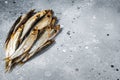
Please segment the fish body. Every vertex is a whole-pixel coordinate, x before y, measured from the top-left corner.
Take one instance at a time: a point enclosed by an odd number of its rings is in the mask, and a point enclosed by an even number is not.
[[[42,11],[41,11],[35,14],[24,24],[24,28],[20,39],[23,40],[23,39],[29,30],[35,26],[33,26],[38,20],[39,19],[44,16],[47,12],[48,11],[44,10]]]
[[[53,17],[53,13],[52,10],[43,10],[35,13],[33,8],[33,10],[29,11],[28,13],[21,16],[17,19],[10,30],[6,40],[5,42],[5,46],[6,56],[4,60],[5,60],[5,66],[6,72],[11,70],[15,65],[19,65],[18,64],[27,62],[32,57],[40,51],[49,45],[50,45],[55,41],[54,38],[59,32],[60,30],[60,25],[56,25],[56,22],[57,18]]]
[[[15,32],[17,33],[12,34],[11,37],[11,38],[6,48],[6,58],[12,55],[15,51],[17,47],[19,42],[18,42],[20,35],[22,32],[22,28],[17,28],[19,29]]]
[[[32,11],[31,9],[28,13],[21,16],[17,18],[17,19],[9,31],[7,37],[5,41],[5,47],[7,47],[7,45],[10,39],[12,34],[16,32],[16,30],[24,24],[34,13],[34,8]]]

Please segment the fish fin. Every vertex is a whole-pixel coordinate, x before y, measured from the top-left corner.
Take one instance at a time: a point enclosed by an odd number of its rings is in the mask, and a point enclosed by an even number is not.
[[[54,27],[53,26],[54,32],[50,34],[49,35],[50,38],[48,39],[52,39],[56,37],[55,36],[59,33],[61,28],[60,29],[60,25],[58,25]]]
[[[9,72],[12,68],[12,60],[10,59],[8,59],[5,64],[5,72]]]
[[[57,21],[57,17],[53,17],[50,24],[52,27],[55,26],[55,25]]]

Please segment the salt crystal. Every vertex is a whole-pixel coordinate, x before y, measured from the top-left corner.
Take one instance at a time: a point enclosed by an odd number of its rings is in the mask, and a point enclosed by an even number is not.
[[[85,49],[88,49],[90,47],[86,46]]]
[[[5,4],[9,3],[7,2],[9,1],[5,1]]]
[[[61,27],[64,27],[64,25],[61,25]]]
[[[66,52],[66,50],[64,49],[61,51]]]

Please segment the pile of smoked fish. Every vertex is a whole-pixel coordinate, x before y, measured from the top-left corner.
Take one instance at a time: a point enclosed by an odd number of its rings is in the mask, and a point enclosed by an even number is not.
[[[22,15],[15,21],[8,34],[7,38],[5,42],[5,46],[6,56],[4,60],[5,60],[5,66],[6,72],[11,71],[15,65],[23,64],[30,59],[34,55],[40,51],[45,47],[53,43],[54,41],[54,37],[59,33],[60,29],[60,25],[58,25],[56,24],[57,18],[53,16],[53,11],[51,10],[44,10],[36,12],[35,12],[34,8],[33,10],[31,10],[27,13]]]

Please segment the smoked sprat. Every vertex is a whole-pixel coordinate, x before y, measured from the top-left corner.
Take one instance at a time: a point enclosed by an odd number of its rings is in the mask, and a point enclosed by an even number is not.
[[[34,55],[42,49],[47,46],[53,43],[54,41],[54,37],[59,33],[60,29],[60,25],[56,25],[57,18],[54,16],[53,15],[53,11],[51,10],[44,10],[37,12],[36,13],[34,9],[32,10],[31,10],[27,13],[20,16],[14,23],[9,32],[5,42],[5,46],[6,56],[4,60],[5,60],[5,66],[6,72],[11,70],[14,66],[15,65],[23,64],[27,61]]]

